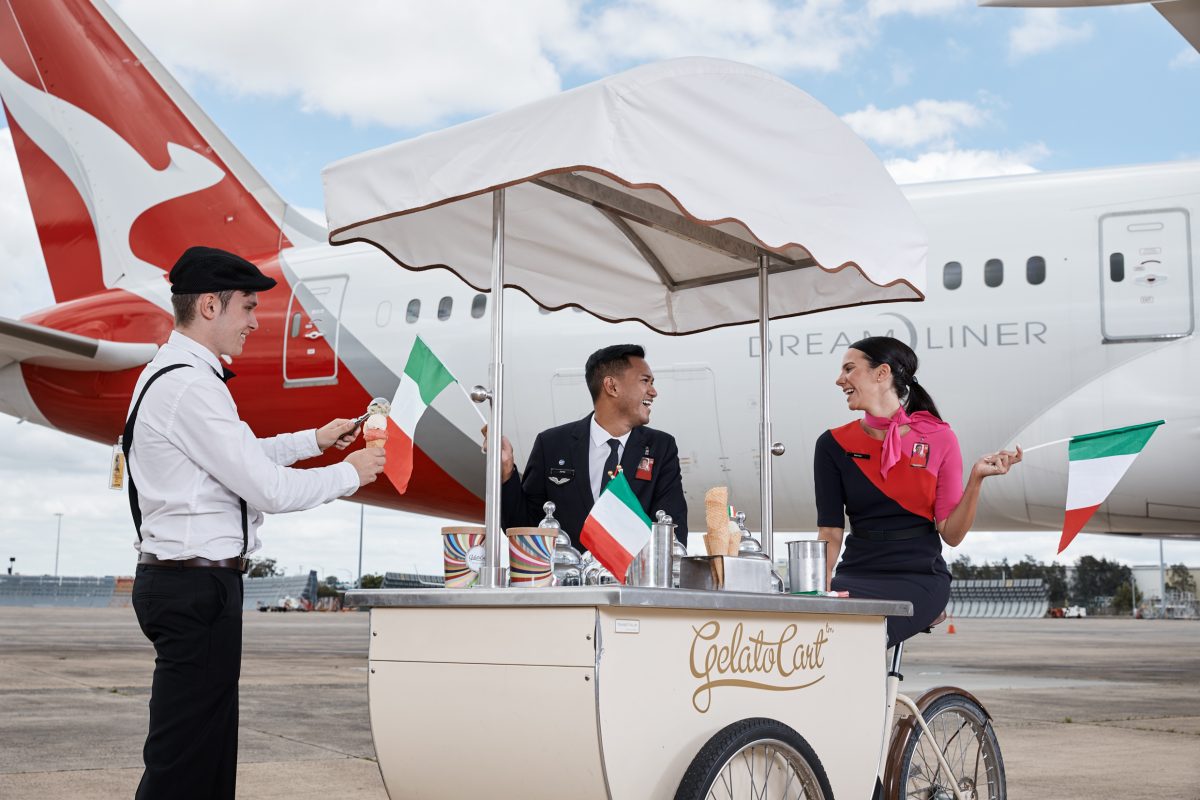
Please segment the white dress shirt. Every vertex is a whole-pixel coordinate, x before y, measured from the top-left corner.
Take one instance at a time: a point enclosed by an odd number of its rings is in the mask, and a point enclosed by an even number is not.
[[[601,482],[604,471],[604,467],[610,455],[611,451],[608,440],[615,438],[619,441],[618,454],[618,464],[623,456],[624,448],[631,431],[627,431],[623,436],[617,437],[613,436],[597,423],[593,414],[590,422],[591,444],[589,455],[589,475],[593,499],[597,500],[601,492]]]
[[[215,560],[237,557],[244,547],[239,496],[248,504],[248,555],[261,547],[256,533],[266,513],[278,513],[307,509],[352,493],[360,486],[356,469],[346,462],[312,469],[288,469],[290,463],[319,454],[315,429],[258,439],[239,417],[237,408],[221,377],[222,364],[209,349],[176,330],[144,370],[136,384],[129,411],[151,375],[172,364],[190,365],[163,375],[150,387],[141,405],[135,425],[128,467],[137,487],[142,518],[142,541],[134,546],[161,559],[205,558]]]

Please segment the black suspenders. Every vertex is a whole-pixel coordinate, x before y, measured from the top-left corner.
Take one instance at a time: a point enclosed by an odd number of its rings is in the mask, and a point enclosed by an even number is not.
[[[141,530],[142,516],[140,509],[136,487],[129,458],[133,439],[134,427],[141,404],[150,386],[161,376],[176,369],[191,366],[187,364],[175,364],[163,368],[149,378],[141,391],[125,425],[122,438],[122,447],[129,476],[129,490],[128,497],[132,516],[139,541],[142,540]],[[248,509],[246,501],[239,497],[243,538],[243,546],[239,557],[245,557],[248,547]]]

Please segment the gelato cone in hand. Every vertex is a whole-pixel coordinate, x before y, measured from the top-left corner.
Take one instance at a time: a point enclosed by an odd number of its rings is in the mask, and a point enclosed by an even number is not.
[[[386,401],[376,398],[367,409],[369,413],[363,428],[363,433],[366,448],[384,448],[388,437],[387,424],[387,419],[390,412],[390,404]]]
[[[364,432],[365,446],[369,448],[384,448],[388,437],[388,433],[386,427],[386,417],[382,415],[374,414],[369,416],[364,426]]]

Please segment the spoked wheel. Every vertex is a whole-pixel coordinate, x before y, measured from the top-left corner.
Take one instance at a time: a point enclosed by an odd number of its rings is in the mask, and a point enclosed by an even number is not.
[[[971,699],[959,694],[949,694],[937,699],[925,709],[923,715],[932,736],[927,736],[918,726],[913,730],[903,751],[899,776],[899,797],[908,800],[954,800],[951,784],[957,784],[963,796],[969,800],[1006,800],[1004,767],[997,739],[987,715],[981,707]],[[941,767],[935,754],[935,748],[941,751],[952,772],[949,776]]]
[[[793,729],[777,721],[765,718],[751,718],[730,725],[718,732],[699,752],[687,770],[676,794],[676,800],[828,800],[832,795],[827,776],[818,758],[806,741]]]

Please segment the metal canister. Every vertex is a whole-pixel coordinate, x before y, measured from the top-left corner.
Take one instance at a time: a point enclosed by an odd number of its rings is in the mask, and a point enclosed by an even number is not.
[[[795,540],[787,543],[788,557],[789,591],[795,593],[826,591],[827,543],[822,540]]]
[[[652,526],[650,540],[630,565],[626,578],[628,585],[636,586],[666,588],[672,587],[672,545],[675,527],[670,516],[660,510],[657,514],[657,520]]]

